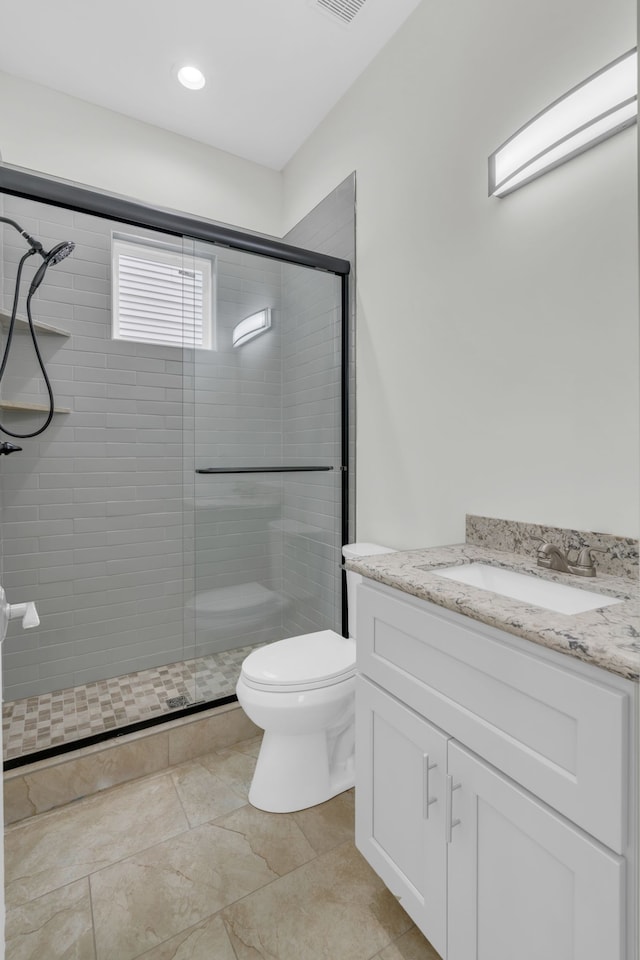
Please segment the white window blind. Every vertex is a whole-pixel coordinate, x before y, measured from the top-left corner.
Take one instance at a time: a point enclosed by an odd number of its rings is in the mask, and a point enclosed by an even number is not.
[[[113,338],[181,347],[212,349],[213,343],[212,261],[205,258],[196,258],[150,245],[114,238],[112,247],[113,287]]]

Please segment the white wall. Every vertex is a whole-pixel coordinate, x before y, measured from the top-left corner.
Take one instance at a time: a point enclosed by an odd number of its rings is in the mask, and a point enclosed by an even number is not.
[[[281,235],[281,174],[275,171],[173,133],[10,75],[0,71],[0,155],[5,162],[128,196],[159,206],[172,208],[258,232]]]
[[[357,388],[358,538],[407,547],[464,540],[464,512],[630,535],[638,532],[638,270],[635,129],[629,130],[504,199],[487,198],[487,156],[546,104],[636,43],[633,0],[543,0],[531,5],[502,0],[427,1],[421,6],[284,169],[285,228],[296,221],[350,171],[357,170],[358,278]]]
[[[461,0],[456,4],[426,0],[284,170],[285,217],[281,217],[281,175],[200,144],[0,73],[0,152],[10,162],[255,230],[281,235],[355,168],[358,182],[358,536],[404,547],[461,540],[465,511],[630,535],[638,531],[638,417],[636,131],[631,129],[501,201],[486,197],[486,158],[492,150],[546,103],[636,42],[634,0],[544,0],[527,6],[507,0]]]

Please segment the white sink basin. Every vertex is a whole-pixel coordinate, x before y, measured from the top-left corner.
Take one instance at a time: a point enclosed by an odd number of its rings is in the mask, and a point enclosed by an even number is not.
[[[622,602],[617,598],[602,595],[589,590],[549,581],[533,576],[481,563],[471,563],[433,570],[431,572],[441,577],[453,580],[563,614],[575,614]]]

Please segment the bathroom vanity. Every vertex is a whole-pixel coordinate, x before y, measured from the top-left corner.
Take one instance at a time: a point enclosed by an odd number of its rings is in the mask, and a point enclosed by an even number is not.
[[[561,615],[436,576],[433,567],[482,559],[506,567],[510,556],[467,545],[372,558],[349,566],[366,577],[358,591],[358,667],[356,701],[356,843],[362,853],[445,960],[637,960],[638,685],[635,672],[640,655],[633,637],[639,611],[632,584],[615,577],[584,585],[619,597],[617,605],[573,616]]]

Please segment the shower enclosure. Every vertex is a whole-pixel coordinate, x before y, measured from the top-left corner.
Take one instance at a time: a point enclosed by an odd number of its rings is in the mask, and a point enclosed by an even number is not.
[[[47,249],[64,239],[76,243],[71,255],[48,272],[31,304],[39,343],[56,399],[52,424],[38,437],[12,440],[23,449],[0,459],[1,581],[11,602],[36,601],[41,625],[26,631],[13,622],[3,648],[5,759],[9,767],[63,749],[232,699],[242,659],[257,645],[317,629],[343,630],[345,609],[340,547],[348,539],[347,346],[348,262],[2,166],[0,216],[12,219]],[[34,433],[47,416],[47,398],[27,324],[18,320],[0,392],[0,420],[14,435]],[[0,311],[6,332],[24,238],[6,225],[0,236]],[[26,286],[38,265],[26,265]]]

